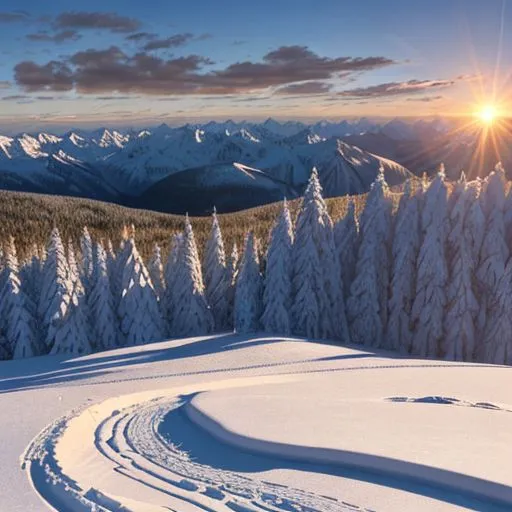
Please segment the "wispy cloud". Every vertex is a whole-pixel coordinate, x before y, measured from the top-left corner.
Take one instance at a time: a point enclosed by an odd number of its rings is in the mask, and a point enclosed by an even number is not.
[[[68,41],[75,41],[81,38],[81,35],[77,31],[69,29],[57,32],[54,34],[50,34],[46,31],[41,31],[36,33],[28,34],[26,37],[28,40],[36,42],[45,42],[62,43]]]
[[[324,94],[328,93],[331,89],[331,85],[328,83],[316,81],[314,82],[307,82],[297,83],[291,84],[281,88],[277,89],[276,93],[280,95],[309,95]]]
[[[341,96],[354,99],[361,98],[374,98],[390,96],[407,95],[425,92],[433,89],[437,89],[449,87],[455,84],[455,80],[408,80],[410,81],[384,83],[379,85],[350,89],[337,93]]]
[[[189,42],[194,38],[193,34],[189,33],[184,33],[180,34],[176,34],[172,36],[166,38],[160,39],[155,39],[148,42],[143,46],[144,51],[149,51],[161,49],[166,49],[178,47],[183,46]]]
[[[137,30],[142,26],[139,20],[110,12],[92,12],[80,11],[78,12],[65,12],[58,15],[55,21],[55,27],[62,29],[101,29],[119,33],[133,32]]]
[[[0,12],[0,23],[10,23],[23,22],[29,20],[31,16],[27,12],[23,11],[12,11],[10,12]]]

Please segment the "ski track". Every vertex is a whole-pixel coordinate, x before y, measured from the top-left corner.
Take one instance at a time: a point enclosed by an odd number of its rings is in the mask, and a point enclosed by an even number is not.
[[[168,413],[183,406],[185,402],[179,396],[152,399],[120,410],[115,410],[105,418],[95,420],[94,450],[114,463],[116,472],[144,486],[166,495],[172,507],[188,506],[184,510],[213,512],[218,511],[251,512],[307,512],[368,511],[358,506],[329,497],[315,494],[232,472],[196,463],[170,439],[160,433],[158,427]],[[105,494],[99,489],[83,489],[66,474],[55,455],[55,448],[66,431],[70,421],[83,414],[93,414],[84,406],[57,420],[47,427],[34,439],[22,458],[22,468],[27,469],[34,488],[49,505],[60,511],[128,512],[132,509]],[[166,506],[164,510],[175,510]]]

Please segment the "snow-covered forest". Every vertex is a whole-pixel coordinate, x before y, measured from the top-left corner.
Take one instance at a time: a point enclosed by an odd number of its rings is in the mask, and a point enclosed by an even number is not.
[[[93,240],[85,227],[79,248],[63,240],[55,227],[45,249],[35,246],[28,261],[18,262],[14,238],[5,242],[0,260],[0,359],[20,358],[46,354],[81,354],[118,347],[138,345],[175,337],[195,336],[216,332],[264,332],[359,344],[371,349],[389,349],[416,356],[512,365],[512,198],[503,168],[499,165],[486,179],[468,182],[463,178],[448,187],[443,168],[431,182],[406,183],[399,205],[394,209],[383,169],[372,187],[360,217],[351,202],[345,216],[333,225],[323,198],[317,173],[314,168],[297,218],[294,224],[286,203],[270,235],[267,252],[263,255],[253,234],[248,232],[243,249],[224,240],[214,212],[210,236],[204,249],[199,252],[189,218],[185,218],[183,232],[173,235],[169,255],[162,255],[158,245],[148,262],[137,251],[135,230],[126,228],[121,245],[115,249],[109,240]]]

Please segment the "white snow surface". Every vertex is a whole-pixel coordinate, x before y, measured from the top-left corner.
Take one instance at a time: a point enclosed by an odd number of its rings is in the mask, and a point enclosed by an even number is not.
[[[384,351],[372,352],[297,339],[227,334],[162,342],[68,359],[61,355],[0,362],[0,429],[1,434],[0,511],[89,511],[293,511],[316,512],[369,510],[386,511],[511,510],[512,486],[510,431],[512,427],[512,392],[509,367],[400,358]]]

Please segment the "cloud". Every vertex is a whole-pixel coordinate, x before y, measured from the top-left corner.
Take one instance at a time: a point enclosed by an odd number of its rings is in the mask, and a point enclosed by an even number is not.
[[[319,56],[305,47],[295,46],[282,47],[268,53],[258,62],[240,62],[212,71],[206,71],[205,67],[214,64],[210,59],[195,54],[177,58],[162,58],[143,51],[129,55],[115,45],[103,50],[90,49],[78,52],[59,61],[51,61],[43,65],[30,61],[21,62],[14,67],[15,83],[27,92],[50,90],[56,91],[73,90],[85,94],[131,94],[136,93],[162,95],[226,95],[261,91],[271,87],[286,87],[294,85],[292,89],[298,94],[299,82],[320,82],[329,78],[393,64],[392,60],[382,57],[355,58],[349,57],[330,58]]]
[[[373,86],[351,89],[338,93],[338,95],[349,98],[373,98],[421,93],[431,90],[448,87],[455,84],[455,80],[411,80],[402,82],[393,82],[381,84]]]
[[[8,81],[0,80],[0,89],[9,89],[11,87],[11,83]]]
[[[331,85],[324,82],[315,81],[317,82],[310,82],[296,83],[288,85],[280,88],[275,92],[280,95],[290,95],[303,94],[307,95],[322,94],[330,93]]]
[[[157,39],[150,41],[143,46],[143,50],[150,51],[160,49],[166,49],[183,46],[189,42],[194,36],[190,33],[181,33],[183,34],[178,34],[162,39]]]
[[[104,101],[127,100],[131,100],[136,99],[139,97],[137,96],[99,96],[94,99],[96,100]]]
[[[29,99],[30,97],[26,95],[11,95],[7,96],[0,98],[3,101],[15,101]]]
[[[27,21],[31,17],[28,13],[24,11],[14,11],[10,12],[0,12],[0,23],[11,23]]]
[[[440,95],[436,96],[428,96],[417,98],[408,98],[407,101],[418,102],[431,102],[440,100],[444,98],[444,96]]]
[[[46,41],[47,42],[62,43],[69,40],[75,41],[81,38],[81,35],[77,31],[69,29],[70,30],[66,30],[60,31],[54,34],[49,34],[45,31],[41,31],[36,33],[26,35],[26,38],[32,41],[42,42]]]
[[[55,21],[55,26],[60,29],[101,29],[119,33],[133,32],[139,29],[141,25],[141,21],[114,13],[104,12],[88,12],[82,11],[80,12],[65,12],[60,14]]]
[[[139,42],[137,41],[152,40],[158,38],[157,34],[153,33],[143,32],[136,32],[138,33],[129,34],[125,39],[130,41],[134,41]]]

